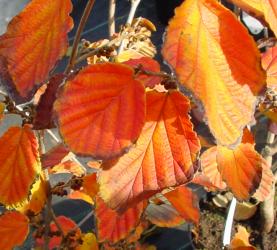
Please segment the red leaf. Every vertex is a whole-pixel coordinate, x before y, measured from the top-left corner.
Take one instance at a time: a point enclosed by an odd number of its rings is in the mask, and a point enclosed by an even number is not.
[[[118,241],[127,237],[130,233],[139,223],[142,212],[144,207],[142,202],[134,207],[130,208],[124,213],[120,215],[108,207],[100,197],[96,197],[96,208],[97,226],[98,238],[99,242],[108,241],[114,243]]]
[[[39,159],[38,144],[36,138],[29,125],[25,125],[23,128],[19,127],[11,127],[0,139],[0,181],[1,185],[0,194],[0,202],[6,205],[15,205],[27,199],[29,195],[30,188],[41,168]]]
[[[131,59],[127,61],[123,62],[125,64],[135,68],[139,66],[144,70],[152,72],[160,73],[160,66],[158,62],[153,59],[149,57],[142,57],[138,59]],[[152,76],[148,75],[141,73],[140,72],[136,78],[136,79],[140,80],[144,85],[146,87],[153,88],[158,84],[161,82],[161,77],[157,76]]]
[[[181,186],[179,187],[178,187],[174,190],[164,194],[164,195],[178,212],[183,218],[187,221],[193,222],[195,224],[199,224],[200,214],[198,203],[198,198],[196,194],[193,191],[186,187],[182,186]]]
[[[32,0],[23,10],[19,15],[15,16],[9,24],[6,33],[0,37],[0,73],[7,88],[14,90],[10,93],[20,102],[31,98],[33,93],[40,84],[47,79],[49,73],[53,68],[58,60],[64,55],[67,49],[67,34],[73,26],[72,18],[69,15],[72,9],[72,4],[70,0]]]
[[[64,78],[64,74],[59,74],[52,77],[47,85],[47,88],[40,98],[39,101],[37,108],[36,106],[36,111],[33,123],[34,129],[38,129],[39,130],[43,129],[47,129],[55,127],[53,121],[53,105],[56,98],[57,91],[62,82]]]
[[[42,164],[43,168],[50,168],[62,162],[63,159],[68,155],[70,151],[61,143],[62,144],[59,144],[42,156]]]
[[[29,229],[29,222],[28,218],[24,215],[17,212],[6,212],[6,213],[0,216],[0,233],[1,237],[0,244],[0,249],[3,250],[10,250],[17,246],[21,245],[24,242],[28,235]]]
[[[84,192],[90,196],[92,198],[94,198],[98,192],[99,191],[99,187],[97,181],[97,175],[96,173],[92,173],[92,174],[87,175],[83,177],[83,186]]]
[[[191,180],[195,171],[197,156],[200,149],[200,144],[192,125],[188,114],[190,107],[189,100],[178,91],[172,91],[168,93],[159,93],[155,91],[147,92],[147,113],[146,122],[142,132],[134,148],[116,161],[111,162],[107,162],[102,165],[103,169],[99,174],[100,193],[103,198],[111,208],[118,210],[124,210],[127,206],[138,202],[149,197],[165,188],[178,185],[183,184]]]
[[[89,66],[85,68],[72,80],[66,83],[62,92],[55,103],[55,109],[57,113],[60,131],[63,137],[65,142],[73,152],[84,155],[89,155],[101,159],[109,159],[123,154],[137,139],[141,131],[145,118],[145,93],[143,85],[140,82],[133,79],[133,71],[129,66],[113,63],[104,63]]]

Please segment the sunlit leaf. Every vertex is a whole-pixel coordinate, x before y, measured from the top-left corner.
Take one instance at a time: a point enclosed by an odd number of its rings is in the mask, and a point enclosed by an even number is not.
[[[158,62],[153,59],[149,57],[141,57],[143,58],[136,59],[132,59],[125,62],[123,63],[125,64],[135,68],[140,68],[143,70],[149,71],[155,73],[159,73],[160,71],[160,66]],[[143,82],[145,87],[154,88],[156,84],[158,84],[160,83],[162,79],[159,76],[143,74],[143,72],[141,73],[139,73],[136,78],[142,82]]]
[[[253,115],[256,98],[252,94],[257,94],[263,87],[265,83],[265,75],[261,68],[260,61],[260,54],[253,39],[248,33],[247,29],[239,22],[232,12],[227,9],[215,0],[185,0],[181,6],[175,9],[175,17],[170,21],[165,41],[162,52],[165,59],[173,68],[176,72],[179,79],[182,84],[194,93],[196,97],[200,99],[204,106],[209,127],[219,144],[229,146],[233,146],[239,142],[242,133],[242,129],[253,119]]]
[[[126,154],[116,161],[107,162],[102,165],[103,169],[100,173],[99,177],[100,191],[101,196],[108,204],[112,208],[119,210],[124,210],[127,206],[147,198],[167,187],[180,185],[191,180],[195,171],[195,165],[200,148],[200,144],[189,118],[188,114],[190,107],[189,100],[178,91],[174,91],[167,93],[160,93],[153,91],[147,93],[147,113],[146,122],[142,132],[135,146]]]
[[[78,176],[83,176],[81,175],[85,174],[85,169],[78,163],[72,160],[67,160],[60,163],[49,169],[49,173],[54,173],[52,174],[58,173],[56,174],[65,173],[69,173]]]
[[[201,166],[203,173],[209,180],[214,187],[221,190],[226,188],[226,184],[222,179],[222,177],[218,169],[217,156],[217,147],[212,147],[205,151],[201,156]]]
[[[30,201],[27,201],[21,206],[15,208],[23,213],[24,213],[28,211],[31,211],[36,214],[40,213],[44,206],[47,198],[47,185],[45,179],[45,178],[41,172],[41,174],[40,176],[33,185],[30,191],[31,192]]]
[[[271,168],[267,162],[266,163],[265,159],[262,159],[262,178],[260,184],[258,188],[253,196],[254,197],[258,200],[260,201],[264,201],[269,195],[273,187],[274,180],[274,176],[272,172]]]
[[[249,143],[254,145],[255,143],[255,139],[253,133],[246,127],[245,129],[244,127],[242,139],[242,143]]]
[[[220,189],[211,182],[210,178],[208,178],[203,172],[200,172],[196,173],[192,181],[191,182],[198,185],[202,186],[208,190],[208,191],[212,191],[214,192],[220,190]]]
[[[99,190],[99,186],[97,182],[97,175],[96,173],[92,173],[92,174],[87,175],[83,177],[83,186],[84,192],[90,196],[92,198],[94,198],[96,194],[97,194]]]
[[[11,94],[19,101],[25,100],[30,98],[38,85],[47,79],[49,73],[53,68],[58,60],[64,55],[67,49],[67,34],[73,26],[72,18],[69,15],[72,9],[72,5],[71,0],[43,0],[33,0],[27,5],[19,15],[15,16],[9,24],[6,33],[0,37],[0,74],[3,81],[9,90],[12,89]]]
[[[63,137],[65,142],[73,152],[85,155],[90,155],[95,158],[106,159],[121,155],[136,141],[141,131],[145,118],[145,93],[143,85],[138,81],[134,80],[133,71],[129,66],[112,63],[102,63],[104,64],[91,65],[81,70],[76,77],[65,84],[63,91],[58,98],[55,104],[55,109],[57,113],[60,131]]]
[[[29,125],[25,125],[24,127],[12,127],[8,129],[0,139],[0,181],[1,185],[0,194],[0,202],[6,205],[15,205],[27,199],[29,194],[30,188],[41,168],[39,159],[38,144],[36,138]]]
[[[6,212],[6,213],[0,216],[0,233],[1,237],[0,244],[0,249],[3,250],[10,250],[17,246],[21,245],[24,242],[28,235],[29,229],[29,219],[24,215],[17,212]]]
[[[34,119],[33,123],[34,127],[34,129],[47,129],[55,127],[54,125],[53,118],[53,106],[55,99],[56,101],[56,96],[58,89],[62,82],[64,78],[64,74],[57,74],[50,79],[46,89],[44,93],[41,96],[37,105]]]
[[[274,89],[277,89],[277,46],[274,47],[266,49],[268,50],[262,55],[262,65],[266,72],[267,76],[266,83],[267,81],[267,87]]]
[[[75,190],[71,192],[68,196],[68,198],[73,199],[77,199],[82,200],[88,203],[93,205],[94,203],[91,197],[82,190]]]
[[[127,239],[126,237],[126,242],[131,243],[138,242],[140,238],[142,233],[148,228],[149,224],[149,222],[144,219],[141,219],[140,223],[139,224],[136,228],[128,237]]]
[[[277,9],[276,0],[229,0],[241,8],[245,11],[257,17],[258,18],[264,18],[267,23],[268,23],[270,27],[274,32],[277,37]]]
[[[178,212],[186,221],[193,222],[194,224],[198,224],[199,223],[200,215],[199,207],[198,203],[199,203],[197,195],[190,189],[186,187],[182,186],[181,186],[176,188],[176,189],[166,193],[164,195],[172,205]]]
[[[112,242],[116,242],[128,236],[131,231],[139,224],[140,217],[143,211],[143,202],[139,203],[134,207],[130,208],[122,214],[118,214],[114,211],[109,208],[100,197],[97,197],[96,202],[96,210],[97,226],[98,238],[99,242],[108,241]]]
[[[238,230],[236,234],[234,236],[230,244],[229,249],[232,250],[255,250],[256,248],[249,243],[249,234],[246,229],[245,227],[239,225],[237,229]]]
[[[82,239],[82,244],[76,249],[79,250],[97,250],[99,249],[97,240],[96,236],[92,233],[87,233],[83,235],[81,239]]]
[[[245,144],[241,144],[233,150],[220,146],[217,147],[217,153],[216,157],[219,171],[221,173],[222,179],[226,182],[228,186],[232,191],[236,198],[240,200],[245,200],[249,198],[255,191],[258,187],[260,183],[262,176],[262,170],[263,158],[255,150],[252,144],[247,143]]]
[[[89,167],[93,169],[97,169],[98,170],[101,166],[101,162],[97,161],[90,161],[87,163],[88,167]]]

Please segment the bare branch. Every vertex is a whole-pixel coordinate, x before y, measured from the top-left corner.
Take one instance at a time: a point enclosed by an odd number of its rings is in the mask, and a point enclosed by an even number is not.
[[[108,21],[109,27],[109,36],[111,40],[112,36],[115,32],[115,14],[116,4],[116,0],[109,0],[109,17]]]

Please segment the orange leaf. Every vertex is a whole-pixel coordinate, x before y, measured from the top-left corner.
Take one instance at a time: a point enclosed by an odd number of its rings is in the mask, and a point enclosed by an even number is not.
[[[99,187],[97,181],[97,177],[96,173],[92,173],[92,174],[87,175],[83,177],[83,186],[84,192],[90,196],[92,198],[94,198],[98,192],[99,191]]]
[[[68,195],[68,198],[73,199],[79,199],[84,201],[88,203],[93,205],[94,203],[91,197],[82,190],[76,190],[72,192]]]
[[[174,91],[166,93],[159,93],[155,91],[147,92],[147,112],[146,123],[135,147],[115,162],[107,162],[102,165],[103,169],[99,174],[100,193],[102,197],[112,209],[123,210],[129,205],[136,203],[153,195],[170,186],[176,186],[187,182],[191,180],[195,171],[195,164],[200,148],[200,144],[188,115],[190,107],[189,100],[178,91]]]
[[[201,165],[203,173],[209,180],[214,187],[221,190],[226,188],[226,184],[222,179],[222,177],[218,169],[217,158],[217,147],[213,146],[215,147],[210,148],[204,152],[201,156]]]
[[[131,59],[123,63],[125,64],[135,68],[137,67],[141,67],[144,70],[153,72],[158,73],[160,72],[160,66],[158,62],[153,59],[149,57],[141,57],[143,58],[135,59]],[[141,71],[136,78],[136,79],[140,80],[144,85],[146,87],[153,88],[158,84],[161,82],[161,77],[157,76],[152,76],[144,74]]]
[[[257,16],[255,17],[260,18],[264,17],[264,18],[274,32],[277,37],[277,7],[276,0],[231,0],[232,2],[241,8],[245,11],[251,14]]]
[[[0,139],[0,181],[1,185],[0,194],[0,202],[6,205],[15,205],[27,199],[29,194],[30,189],[41,167],[39,160],[38,144],[36,138],[29,125],[25,125],[23,128],[19,127],[11,127]]]
[[[263,88],[265,81],[265,76],[260,64],[260,54],[253,39],[248,33],[247,29],[239,22],[232,12],[227,9],[215,0],[185,0],[181,6],[175,9],[175,17],[170,21],[162,53],[167,62],[174,68],[181,83],[192,91],[201,101],[204,105],[209,126],[218,143],[223,145],[230,146],[238,143],[242,133],[242,128],[252,121],[256,98],[251,94],[251,90],[255,95]]]
[[[129,234],[139,223],[142,212],[144,207],[142,202],[138,204],[134,207],[130,208],[122,214],[120,215],[116,212],[109,208],[100,197],[96,197],[96,212],[95,210],[97,220],[98,234],[98,238],[99,242],[108,241],[114,243],[122,239],[126,238]]]
[[[242,142],[243,143],[249,143],[255,145],[255,140],[254,136],[250,130],[246,127],[245,127],[243,131]]]
[[[249,198],[255,191],[258,187],[260,183],[262,176],[262,167],[263,159],[255,150],[253,145],[247,143],[245,144],[241,144],[233,150],[220,146],[217,147],[217,159],[218,169],[221,174],[222,178],[227,184],[234,194],[237,199],[241,200],[245,200]]]
[[[203,173],[201,172],[197,172],[199,173],[196,173],[192,181],[191,182],[195,184],[200,185],[204,187],[209,191],[213,191],[214,192],[218,190],[219,188],[213,184],[209,178]]]
[[[98,170],[101,166],[101,162],[97,161],[90,161],[87,163],[88,167],[89,167],[93,169],[94,169]]]
[[[273,47],[268,49],[262,56],[262,65],[265,70],[267,75],[267,80],[266,78],[267,83],[267,87],[274,89],[277,89],[277,46]]]
[[[42,164],[43,168],[49,168],[53,167],[58,164],[61,163],[64,158],[68,155],[70,151],[61,143],[54,147],[45,154],[42,157]]]
[[[57,174],[64,173],[70,173],[77,176],[82,176],[85,172],[84,168],[79,164],[74,161],[70,160],[66,160],[55,166],[49,169],[49,173],[55,174],[56,172]]]
[[[153,204],[150,203],[146,209],[146,218],[152,223],[160,227],[175,227],[180,225],[184,223],[185,221],[183,217],[177,212],[175,208],[168,204],[163,204],[159,205]]]
[[[33,93],[38,86],[40,84],[47,79],[49,73],[53,68],[58,60],[64,55],[67,49],[67,34],[73,26],[72,18],[69,15],[72,9],[72,5],[71,0],[33,0],[27,5],[19,15],[15,16],[9,24],[6,33],[0,37],[0,73],[7,88],[14,90],[10,93],[20,102],[31,98]]]
[[[181,187],[177,187],[175,190],[165,193],[164,195],[183,218],[187,221],[193,222],[195,224],[199,224],[200,214],[198,203],[198,198],[196,194],[193,191],[186,187],[182,186],[179,186]]]
[[[1,237],[0,244],[0,249],[3,250],[10,250],[14,248],[16,246],[23,244],[23,243],[27,237],[29,232],[29,222],[28,218],[24,215],[17,212],[6,212],[6,213],[0,216],[0,233]]]
[[[265,159],[262,159],[262,178],[260,184],[258,188],[253,196],[258,200],[260,201],[264,201],[268,196],[270,193],[271,192],[274,181],[274,176],[272,172],[271,168],[268,164]]]
[[[55,109],[57,112],[60,130],[65,142],[71,150],[79,154],[93,156],[94,158],[107,159],[122,155],[137,139],[141,131],[145,118],[145,93],[143,85],[140,82],[133,79],[133,75],[134,71],[128,66],[114,63],[104,63],[89,66],[80,71],[78,75],[72,80],[67,82],[64,87],[63,91],[55,103]]]
[[[249,234],[245,228],[245,227],[239,225],[238,227],[238,231],[237,232],[234,236],[230,244],[229,249],[232,250],[255,250],[256,248],[249,243]]]

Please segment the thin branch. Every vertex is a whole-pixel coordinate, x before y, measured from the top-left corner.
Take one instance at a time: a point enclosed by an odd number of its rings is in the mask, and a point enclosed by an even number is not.
[[[62,238],[66,237],[65,236],[61,226],[57,219],[56,215],[55,214],[51,205],[52,204],[47,204],[50,205],[48,208],[49,209],[52,220],[53,220],[61,234]]]
[[[109,0],[109,17],[108,21],[109,29],[109,36],[111,40],[112,36],[115,32],[115,14],[116,4],[116,0]]]
[[[83,14],[81,18],[80,23],[77,29],[77,30],[73,44],[72,51],[68,64],[65,71],[65,74],[68,74],[73,68],[75,64],[75,60],[77,56],[79,42],[80,42],[82,32],[84,28],[90,14],[95,2],[95,0],[88,0],[88,1]]]

